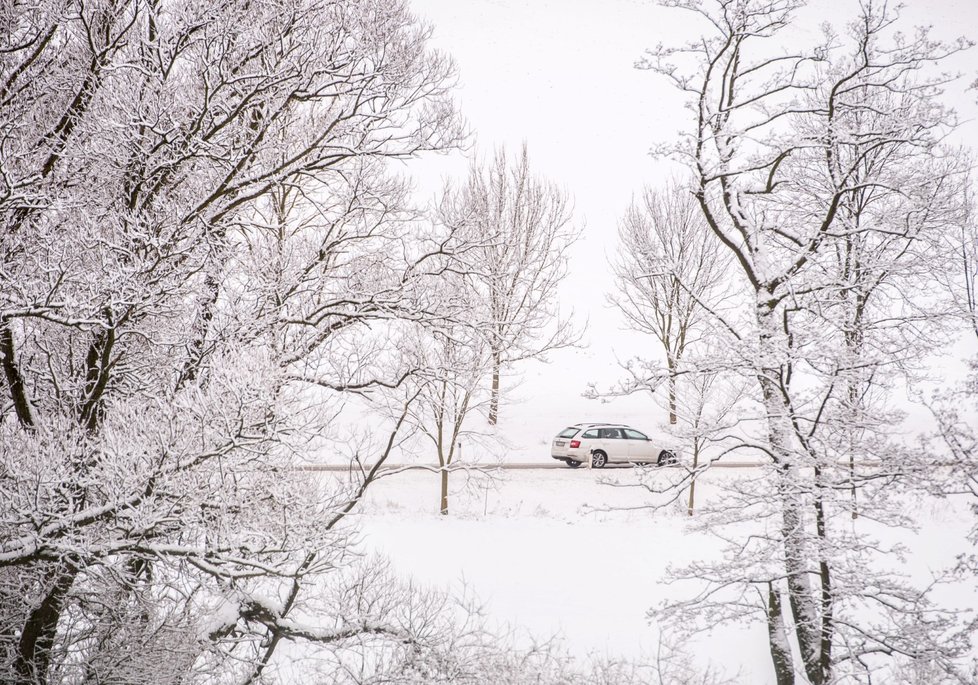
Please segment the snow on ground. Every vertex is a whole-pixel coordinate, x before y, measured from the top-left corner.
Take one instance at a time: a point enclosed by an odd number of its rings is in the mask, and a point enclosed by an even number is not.
[[[653,512],[647,508],[624,511],[607,511],[610,506],[639,507],[647,503],[647,495],[637,487],[631,469],[560,471],[509,471],[489,481],[453,474],[449,517],[438,515],[438,476],[425,472],[409,472],[376,483],[360,515],[364,548],[388,555],[399,572],[430,585],[470,591],[485,603],[492,618],[541,638],[559,635],[574,653],[638,658],[656,653],[658,634],[646,621],[646,612],[671,590],[660,582],[667,565],[711,555],[708,538],[687,531],[685,517],[677,512]],[[755,631],[723,629],[690,650],[705,650],[730,673],[741,671],[738,681],[762,683],[766,667],[762,629]]]
[[[663,582],[665,567],[715,555],[713,539],[693,530],[681,507],[656,512],[644,507],[649,496],[637,486],[635,472],[627,468],[601,470],[572,469],[504,471],[490,479],[453,473],[449,517],[438,515],[438,475],[426,471],[411,471],[383,479],[373,486],[358,515],[363,550],[388,555],[398,573],[430,586],[470,592],[485,603],[490,618],[543,639],[557,634],[575,654],[651,658],[657,649],[658,632],[646,619],[647,610],[680,589]],[[701,666],[719,667],[738,682],[760,685],[773,680],[762,625],[723,626],[685,646]],[[945,500],[915,505],[921,532],[903,540],[911,549],[908,571],[921,578],[942,564],[951,563],[955,549],[960,551],[967,519]],[[698,486],[698,498],[707,500],[726,479],[750,477],[751,469],[713,470]]]

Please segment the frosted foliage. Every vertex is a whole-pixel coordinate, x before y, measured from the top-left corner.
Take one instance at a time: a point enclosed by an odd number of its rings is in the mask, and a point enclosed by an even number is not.
[[[579,336],[565,313],[561,316],[556,297],[558,288],[568,272],[568,253],[580,231],[571,225],[572,208],[568,193],[535,172],[531,167],[525,143],[519,155],[510,158],[504,148],[497,150],[491,161],[473,160],[466,182],[447,186],[437,210],[437,221],[459,237],[468,248],[456,251],[458,261],[467,275],[466,284],[475,295],[468,317],[483,329],[489,346],[492,383],[488,414],[489,424],[497,423],[501,390],[501,375],[507,366],[530,359],[545,360],[549,352],[574,344]]]
[[[745,392],[719,431],[712,425],[698,432],[715,460],[732,451],[762,460],[766,472],[753,488],[730,491],[728,504],[702,512],[702,523],[722,539],[726,553],[722,564],[694,564],[676,574],[702,586],[697,599],[667,603],[660,613],[695,631],[718,619],[763,623],[777,683],[900,682],[899,673],[938,673],[950,682],[966,682],[968,634],[952,607],[935,606],[931,589],[884,570],[902,551],[878,544],[875,526],[905,527],[911,522],[891,497],[899,486],[920,486],[933,464],[896,440],[904,417],[888,401],[894,387],[914,387],[921,377],[918,361],[948,339],[959,318],[932,274],[949,272],[961,253],[954,241],[965,219],[966,158],[941,142],[957,121],[940,100],[949,77],[932,66],[970,46],[965,40],[943,44],[921,30],[900,33],[899,9],[877,3],[859,3],[852,22],[839,28],[826,23],[812,45],[801,0],[755,0],[701,3],[676,0],[665,4],[693,12],[704,35],[681,47],[658,46],[639,63],[685,95],[694,125],[669,152],[688,164],[702,217],[733,263],[743,289],[737,309],[712,313],[716,344],[689,358],[679,374],[714,379]],[[728,534],[731,522],[755,520],[757,535]],[[644,384],[651,387],[677,372],[645,373]],[[684,489],[696,478],[695,470],[672,483]],[[666,495],[676,491],[653,484],[649,487]]]
[[[665,360],[665,376],[656,370],[658,364],[648,358],[636,358],[622,365],[628,376],[608,394],[627,394],[643,391],[655,392],[664,380],[668,385],[667,399],[670,424],[684,423],[693,418],[688,402],[677,396],[677,383],[685,382],[686,354],[701,355],[704,348],[717,347],[723,334],[717,321],[730,306],[729,299],[737,290],[729,285],[731,265],[727,251],[708,226],[690,187],[678,181],[672,181],[662,189],[645,188],[640,199],[633,200],[619,223],[619,250],[611,265],[616,278],[616,290],[608,299],[621,313],[630,328],[651,337]],[[702,379],[693,379],[693,384],[702,383]]]
[[[388,392],[406,372],[398,351],[398,335],[441,317],[433,250],[411,221],[403,180],[387,175],[387,161],[455,146],[461,127],[447,90],[454,66],[427,46],[428,30],[398,2],[164,2],[50,2],[6,6],[0,13],[0,360],[0,680],[7,682],[250,682],[261,678],[281,644],[298,641],[323,647],[349,643],[362,633],[403,641],[371,617],[325,604],[304,617],[305,591],[349,559],[344,518],[372,475],[361,472],[326,488],[294,468],[308,458],[311,440],[330,440],[331,421],[349,393]],[[358,448],[382,459],[386,436]]]

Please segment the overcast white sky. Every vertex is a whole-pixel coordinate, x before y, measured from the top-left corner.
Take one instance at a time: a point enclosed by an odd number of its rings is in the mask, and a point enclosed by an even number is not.
[[[562,308],[575,310],[578,320],[590,320],[584,349],[555,353],[547,367],[525,366],[526,379],[518,391],[520,422],[529,423],[534,442],[548,438],[563,424],[590,419],[624,420],[653,431],[661,416],[648,397],[602,404],[580,397],[589,381],[606,387],[621,377],[615,357],[626,359],[645,349],[655,354],[655,344],[622,331],[619,317],[605,305],[604,294],[613,288],[607,258],[615,249],[618,217],[643,184],[661,181],[670,171],[669,163],[653,160],[647,152],[657,142],[672,140],[679,129],[687,126],[688,114],[673,91],[653,74],[632,68],[645,49],[656,44],[693,38],[699,32],[689,13],[658,7],[652,0],[411,0],[415,12],[434,26],[434,46],[451,54],[457,62],[459,77],[458,100],[482,151],[502,143],[513,149],[526,140],[534,168],[562,186],[574,196],[576,221],[586,227],[571,257],[570,274],[562,291]],[[967,36],[978,40],[978,3],[974,0],[907,0],[905,28],[928,23],[939,37]],[[976,92],[964,88],[978,76],[978,47],[952,65],[966,74],[949,98],[967,121],[958,135],[963,145],[978,140]],[[465,173],[464,161],[443,159],[423,167],[422,192],[434,193],[444,175]],[[812,0],[812,13],[836,20],[853,16],[858,0]]]

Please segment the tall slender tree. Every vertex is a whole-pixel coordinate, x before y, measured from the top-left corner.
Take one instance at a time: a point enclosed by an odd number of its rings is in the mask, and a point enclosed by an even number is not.
[[[748,288],[747,326],[729,327],[739,341],[721,367],[753,377],[759,415],[755,434],[744,441],[769,462],[766,480],[751,487],[769,500],[738,493],[771,517],[771,527],[740,550],[751,559],[718,570],[717,586],[755,587],[758,617],[767,623],[771,656],[778,685],[875,678],[862,656],[876,652],[913,660],[929,659],[950,670],[958,641],[941,642],[940,623],[926,619],[922,592],[879,573],[868,588],[861,559],[873,542],[849,535],[838,518],[853,511],[838,495],[854,485],[871,488],[874,477],[859,479],[847,462],[855,438],[890,456],[881,472],[901,470],[886,447],[885,425],[893,419],[877,406],[870,422],[868,401],[857,425],[851,413],[855,392],[863,402],[882,382],[882,374],[908,369],[907,344],[926,345],[913,286],[925,275],[920,269],[935,232],[944,231],[957,214],[951,190],[961,175],[962,165],[940,146],[941,135],[954,124],[953,113],[937,104],[946,75],[932,75],[926,67],[968,46],[935,42],[923,30],[908,36],[893,33],[898,13],[886,5],[865,2],[843,36],[828,29],[824,41],[810,50],[788,43],[787,34],[805,3],[798,0],[721,0],[703,4],[679,0],[669,5],[692,10],[703,22],[705,36],[683,48],[659,47],[642,62],[688,95],[696,126],[676,150],[695,174],[695,195],[709,227],[729,252]],[[888,620],[862,626],[852,607],[869,604]],[[728,608],[729,616],[743,616],[741,608]]]
[[[653,336],[660,344],[665,354],[668,373],[668,403],[670,424],[677,423],[676,390],[677,372],[687,348],[698,340],[713,308],[722,297],[722,289],[727,278],[727,252],[709,229],[690,190],[675,180],[661,191],[646,187],[640,201],[629,206],[619,228],[620,248],[612,265],[617,281],[617,290],[609,298],[633,330]]]
[[[498,420],[502,371],[507,366],[526,359],[543,358],[549,351],[572,344],[579,336],[568,320],[559,318],[556,303],[557,288],[567,273],[568,250],[580,233],[571,225],[571,213],[567,193],[532,172],[525,144],[518,158],[511,161],[503,147],[498,150],[491,163],[473,162],[466,183],[447,188],[440,205],[439,218],[446,226],[457,228],[476,247],[464,253],[466,270],[478,276],[474,282],[484,304],[479,311],[490,329],[491,371],[491,390],[488,422],[494,425]]]

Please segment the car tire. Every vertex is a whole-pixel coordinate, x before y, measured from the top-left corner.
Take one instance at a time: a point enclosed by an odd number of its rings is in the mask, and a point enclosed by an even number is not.
[[[603,451],[597,450],[592,453],[592,467],[597,468],[602,468],[608,463],[607,454]]]
[[[582,462],[576,460],[570,459],[566,459],[565,462],[570,468],[577,468],[582,465],[581,464]]]
[[[675,453],[669,450],[662,450],[659,455],[657,463],[658,466],[674,465],[678,463],[678,459],[675,454]]]

